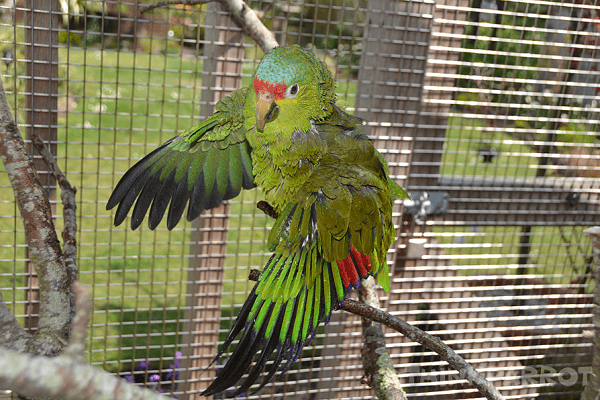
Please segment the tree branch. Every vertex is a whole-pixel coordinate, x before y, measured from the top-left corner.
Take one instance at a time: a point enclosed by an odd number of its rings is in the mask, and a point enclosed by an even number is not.
[[[257,43],[265,53],[278,46],[279,45],[273,34],[269,29],[265,27],[256,14],[243,0],[220,0],[227,8],[235,22],[243,29],[245,33]]]
[[[23,396],[32,397],[57,398],[70,400],[91,399],[136,400],[163,400],[167,397],[154,391],[131,384],[125,380],[103,370],[94,367],[84,361],[82,352],[85,347],[86,328],[92,305],[86,290],[80,283],[74,283],[74,290],[76,294],[77,311],[73,328],[72,339],[62,355],[52,358],[21,353],[16,351],[0,348],[0,388],[13,390]]]
[[[490,400],[500,400],[504,399],[494,386],[489,382],[477,371],[453,350],[438,338],[432,336],[416,327],[409,324],[407,322],[388,313],[365,304],[363,304],[352,299],[345,299],[341,309],[382,324],[401,333],[406,337],[411,340],[419,343],[437,354],[452,367],[459,372],[460,377],[465,379],[470,383],[477,388],[480,393]]]
[[[63,244],[63,258],[70,283],[76,282],[78,269],[76,264],[77,254],[77,244],[76,237],[77,229],[75,188],[71,186],[65,175],[60,168],[50,150],[45,144],[38,134],[34,132],[32,136],[32,142],[48,166],[50,171],[53,175],[59,184],[61,189],[61,198],[63,205],[63,214],[64,226],[62,234]],[[74,302],[72,290],[71,291],[71,305],[70,316],[72,317],[74,313]]]
[[[362,317],[363,337],[363,366],[365,373],[363,381],[371,387],[379,400],[407,400],[395,370],[393,362],[387,349],[384,334],[380,323],[374,323],[369,318]],[[359,301],[364,304],[378,309],[380,305],[375,286],[375,280],[372,276],[366,279],[361,281],[361,285],[358,290],[359,297]]]
[[[263,211],[263,213],[274,220],[278,219],[278,215],[277,213],[271,205],[266,201],[258,201],[256,206],[259,210]]]
[[[366,375],[365,382],[372,387],[379,399],[406,399],[397,379],[393,364],[386,348],[384,355],[385,342],[382,331],[376,332],[377,328],[372,326],[365,326],[365,319],[384,325],[399,332],[409,339],[419,343],[430,350],[435,352],[452,367],[459,372],[460,377],[465,379],[470,383],[483,395],[490,400],[503,400],[503,397],[492,384],[460,356],[438,338],[432,336],[418,328],[409,324],[405,321],[370,305],[346,298],[341,309],[359,316],[363,318],[363,334],[365,349],[363,360]],[[372,303],[373,290],[368,288],[359,290],[359,296],[363,296],[365,302]],[[260,273],[256,270],[252,270],[249,279],[256,281]],[[394,377],[390,380],[392,372]]]
[[[261,48],[266,53],[273,48],[279,45],[273,34],[261,21],[254,10],[247,5],[243,0],[168,0],[157,2],[146,7],[141,12],[143,13],[156,8],[174,4],[191,5],[204,4],[213,1],[217,1],[223,4],[235,22],[243,29],[244,33],[254,40]]]
[[[39,354],[51,356],[56,355],[65,347],[68,338],[70,318],[70,282],[63,261],[61,247],[55,231],[50,205],[45,191],[39,180],[38,176],[21,135],[12,117],[1,82],[0,83],[0,156],[10,179],[24,224],[29,256],[39,278],[40,288],[40,316],[38,330],[35,335],[35,351]]]
[[[68,346],[62,354],[75,360],[81,362],[85,362],[84,354],[85,350],[85,341],[87,334],[87,326],[89,321],[90,315],[93,310],[93,303],[89,297],[87,290],[80,282],[74,282],[73,287],[73,292],[75,299],[75,304],[76,312],[72,321],[72,326],[71,335]]]

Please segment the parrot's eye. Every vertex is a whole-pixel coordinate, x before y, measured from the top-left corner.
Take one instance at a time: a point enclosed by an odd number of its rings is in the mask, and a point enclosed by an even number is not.
[[[291,99],[292,98],[294,98],[297,94],[299,90],[299,85],[297,84],[292,84],[287,90],[287,97]]]

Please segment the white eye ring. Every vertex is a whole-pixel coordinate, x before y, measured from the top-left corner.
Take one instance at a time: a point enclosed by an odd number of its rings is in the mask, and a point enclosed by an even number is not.
[[[287,88],[286,93],[286,97],[290,99],[295,98],[299,91],[299,85],[296,83]]]

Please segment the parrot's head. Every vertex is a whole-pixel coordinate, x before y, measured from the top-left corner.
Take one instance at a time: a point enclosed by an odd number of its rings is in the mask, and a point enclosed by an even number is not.
[[[256,95],[256,129],[262,133],[266,124],[276,120],[285,126],[292,127],[296,130],[309,131],[311,121],[319,122],[325,118],[331,113],[335,99],[335,84],[331,74],[324,63],[318,60],[312,53],[295,45],[291,47],[276,47],[264,56],[257,68],[253,83],[253,87]]]

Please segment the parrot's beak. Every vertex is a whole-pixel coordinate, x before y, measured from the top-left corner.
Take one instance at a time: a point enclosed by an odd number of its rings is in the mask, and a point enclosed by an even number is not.
[[[278,115],[279,109],[272,96],[269,92],[261,91],[258,95],[257,107],[256,116],[256,127],[259,132],[263,132],[265,124],[272,121],[276,119]]]

